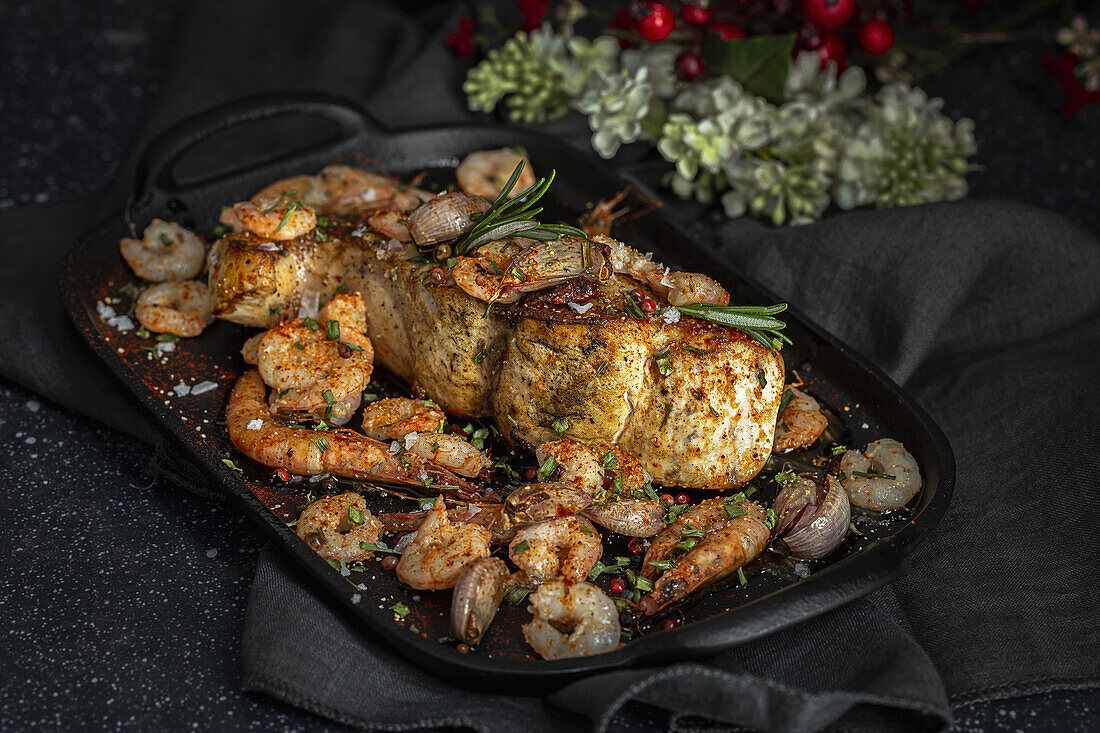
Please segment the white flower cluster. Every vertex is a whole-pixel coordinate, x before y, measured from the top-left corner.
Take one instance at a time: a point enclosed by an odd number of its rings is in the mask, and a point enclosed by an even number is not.
[[[971,120],[952,121],[941,113],[942,102],[900,82],[885,85],[873,98],[866,94],[863,70],[854,67],[838,75],[835,64],[821,68],[817,54],[803,53],[794,60],[784,86],[784,103],[777,105],[746,92],[739,83],[725,76],[689,84],[678,80],[673,70],[677,49],[665,43],[620,52],[616,39],[603,36],[590,41],[567,32],[555,34],[546,26],[530,35],[531,65],[539,64],[542,77],[551,77],[555,101],[567,97],[569,106],[588,117],[594,150],[611,159],[623,144],[646,140],[674,167],[664,179],[676,195],[709,203],[718,201],[731,219],[748,214],[772,220],[776,225],[814,221],[833,203],[843,209],[866,206],[886,207],[955,199],[966,194],[967,158],[976,151]],[[472,107],[486,110],[485,82],[495,76],[485,61],[469,77],[480,80],[476,90],[468,88]],[[530,102],[539,92],[529,86],[522,106],[527,118],[563,114],[561,101],[546,115],[530,115]]]

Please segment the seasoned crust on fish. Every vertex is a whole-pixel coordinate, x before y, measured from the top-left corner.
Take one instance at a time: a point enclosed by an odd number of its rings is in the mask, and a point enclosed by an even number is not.
[[[626,292],[641,285],[624,274],[599,284],[592,308],[583,314],[555,301],[552,290],[534,294],[513,305],[489,307],[451,284],[435,285],[427,275],[433,265],[411,261],[418,253],[413,246],[380,238],[365,226],[334,225],[324,243],[307,238],[267,245],[248,234],[235,234],[217,242],[211,253],[210,279],[216,317],[261,328],[327,301],[341,287],[360,291],[367,304],[368,334],[374,344],[376,361],[445,407],[476,416],[492,416],[507,441],[534,446],[559,436],[551,427],[556,420],[568,419],[567,437],[616,445],[639,458],[645,469],[662,484],[721,489],[744,485],[761,469],[769,456],[783,381],[782,357],[740,332],[696,319],[652,316],[644,320],[632,318],[618,304]]]

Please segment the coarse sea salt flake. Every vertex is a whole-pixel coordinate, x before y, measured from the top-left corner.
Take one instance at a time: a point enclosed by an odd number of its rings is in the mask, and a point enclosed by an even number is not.
[[[401,447],[397,440],[391,442],[388,452],[393,455],[396,455],[399,451]]]
[[[357,593],[353,593],[350,600],[354,604],[358,604],[361,602],[362,598],[361,594]]]
[[[126,315],[122,315],[113,320],[111,324],[113,326],[120,332],[126,332],[134,328],[134,324],[130,317]]]
[[[159,342],[156,346],[157,350],[162,354],[168,353],[174,351],[177,345],[173,342]]]
[[[191,391],[191,387],[185,383],[181,380],[178,384],[173,387],[175,394],[180,397],[188,395]]]
[[[574,311],[579,314],[583,314],[592,308],[593,304],[591,302],[580,305],[571,302],[566,304]]]
[[[258,430],[262,428],[263,422],[261,418],[253,418],[245,427],[249,430]]]
[[[116,316],[117,314],[113,308],[102,301],[97,301],[96,308],[99,316],[101,320],[107,320]]]
[[[191,389],[191,396],[197,396],[213,390],[217,388],[217,384],[208,380],[206,380],[194,385]]]
[[[662,314],[662,318],[665,322],[671,324],[676,323],[681,319],[681,314],[679,310],[672,306],[669,306]]]
[[[41,406],[39,401],[31,399],[26,404],[27,409],[34,413],[38,412]]]

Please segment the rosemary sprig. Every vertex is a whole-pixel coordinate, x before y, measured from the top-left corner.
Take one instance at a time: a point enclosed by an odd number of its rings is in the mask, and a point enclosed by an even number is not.
[[[770,306],[723,306],[711,304],[694,304],[675,306],[683,314],[743,331],[759,343],[770,349],[779,350],[785,344],[792,344],[791,340],[782,332],[786,324],[773,316],[787,309],[787,303],[783,303]]]
[[[548,177],[542,178],[515,198],[509,200],[508,196],[514,188],[523,170],[525,163],[522,159],[517,165],[511,176],[487,211],[477,216],[479,222],[455,245],[454,252],[459,255],[465,255],[473,249],[485,243],[513,236],[521,236],[542,241],[554,241],[565,235],[585,237],[584,232],[576,227],[557,224],[544,224],[533,219],[544,209],[531,207],[547,192],[555,177],[556,171],[552,171]]]

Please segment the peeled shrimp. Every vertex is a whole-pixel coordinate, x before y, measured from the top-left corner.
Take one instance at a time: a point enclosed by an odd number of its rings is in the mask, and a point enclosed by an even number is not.
[[[288,427],[271,416],[266,401],[266,389],[257,369],[242,374],[231,392],[226,413],[226,427],[231,442],[244,455],[264,465],[302,475],[328,473],[347,478],[385,482],[413,486],[454,487],[458,496],[474,496],[477,492],[477,487],[447,470],[415,455],[396,456],[391,453],[389,444],[373,440],[351,430],[340,428],[319,431],[301,427]]]
[[[145,280],[156,282],[189,280],[200,273],[205,255],[205,246],[200,238],[178,224],[154,219],[144,232],[141,240],[128,238],[120,240],[120,252],[135,274]]]
[[[451,274],[459,288],[471,296],[483,301],[505,304],[515,302],[523,295],[519,290],[504,291],[504,274],[508,269],[512,261],[524,248],[518,239],[505,239],[488,243],[478,248],[468,255],[458,257]]]
[[[367,324],[366,305],[359,291],[351,291],[336,294],[319,312],[318,319],[321,324],[326,324],[328,320],[335,320],[339,322],[342,329],[349,328],[363,335],[367,332]]]
[[[285,241],[304,236],[316,227],[316,216],[313,209],[288,196],[275,199],[256,199],[237,203],[223,214],[222,221],[231,225],[237,224],[261,238]]]
[[[787,387],[794,396],[785,409],[778,416],[773,441],[773,452],[779,453],[811,445],[824,431],[828,425],[828,420],[821,411],[821,406],[816,400],[805,393],[793,387]]]
[[[404,444],[407,451],[433,461],[463,476],[476,477],[483,470],[489,468],[491,461],[470,443],[455,435],[436,433],[412,433],[404,436]]]
[[[532,583],[539,584],[555,577],[577,582],[585,579],[603,552],[601,537],[589,521],[579,517],[563,517],[537,523],[518,530],[509,547],[509,559],[526,574]]]
[[[466,156],[456,169],[455,176],[459,187],[465,192],[493,199],[497,197],[512,175],[517,165],[522,161],[524,168],[507,198],[511,199],[517,197],[536,183],[536,177],[528,159],[525,155],[511,148],[501,148],[492,150],[476,151]]]
[[[508,583],[510,572],[504,561],[496,557],[474,559],[462,569],[454,587],[451,609],[451,633],[457,639],[468,644],[478,644],[496,614]]]
[[[327,325],[300,319],[281,322],[267,332],[259,343],[257,365],[264,382],[273,389],[272,407],[278,409],[312,411],[321,410],[359,394],[369,381],[373,365],[373,346],[368,338],[352,328],[341,328],[333,339]]]
[[[372,229],[386,237],[405,243],[412,242],[412,237],[408,228],[408,215],[403,212],[390,209],[381,209],[370,214],[368,218],[368,223]]]
[[[603,235],[594,235],[591,240],[610,249],[609,260],[614,271],[628,275],[646,284],[674,306],[702,303],[706,304],[729,305],[729,293],[712,278],[698,273],[676,272],[652,260],[652,255],[643,256],[640,252],[610,237]]]
[[[536,457],[541,465],[552,456],[563,471],[560,481],[570,483],[594,495],[600,492],[606,480],[621,477],[624,494],[639,489],[652,479],[636,457],[613,445],[583,442],[571,439],[560,439],[540,444],[536,450]]]
[[[698,589],[726,577],[756,557],[767,545],[771,531],[764,523],[764,510],[754,502],[747,501],[731,504],[721,496],[701,502],[682,514],[655,539],[645,554],[642,577],[653,581],[653,589],[639,602],[645,614],[652,614],[671,603],[682,599]],[[662,573],[653,563],[672,560],[673,566]],[[679,557],[672,556],[686,542],[691,546]]]
[[[529,610],[535,617],[521,628],[527,643],[543,658],[548,660],[570,658],[604,653],[618,648],[620,640],[619,614],[613,601],[597,587],[586,582],[571,583],[563,580],[551,580],[535,590],[529,598]]]
[[[371,403],[364,408],[362,418],[362,428],[367,435],[378,440],[402,440],[411,433],[430,433],[441,429],[445,422],[445,413],[436,405],[428,401],[408,398],[385,398]]]
[[[373,550],[361,547],[360,543],[375,544],[383,532],[382,523],[370,513],[362,496],[352,491],[340,495],[319,499],[308,506],[299,516],[296,533],[324,558],[347,562],[361,561],[371,556]]]
[[[401,211],[410,209],[431,198],[433,194],[401,183],[391,178],[348,165],[330,165],[321,170],[318,176],[325,198],[324,210],[334,213],[363,213],[382,208],[389,208]]]
[[[259,344],[266,332],[260,332],[250,337],[245,341],[240,350],[241,357],[247,364],[254,365],[258,362],[258,352]]]
[[[842,484],[849,496],[851,503],[857,506],[878,511],[896,510],[904,507],[922,488],[922,479],[918,465],[912,455],[906,451],[902,444],[892,439],[880,439],[869,444],[862,453],[855,450],[848,450],[841,459],[840,468],[844,477]],[[861,476],[857,474],[873,474],[868,476]]]
[[[160,333],[171,333],[181,337],[197,337],[213,321],[211,297],[206,285],[199,281],[171,281],[156,285],[142,292],[138,298],[135,314],[142,325],[148,330]]]
[[[396,568],[397,577],[403,583],[414,588],[424,590],[439,590],[454,587],[464,567],[479,558],[489,557],[490,551],[490,532],[483,527],[472,524],[456,524],[449,521],[442,496],[439,496],[411,541],[405,547]]]

